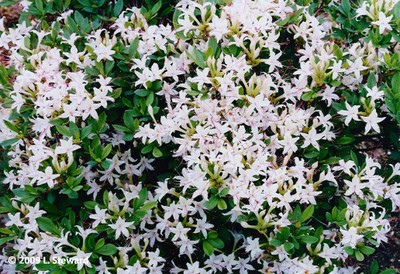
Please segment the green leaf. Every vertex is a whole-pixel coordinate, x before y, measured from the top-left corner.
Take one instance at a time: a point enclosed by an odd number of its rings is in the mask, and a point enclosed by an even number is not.
[[[374,253],[375,251],[376,250],[372,247],[367,246],[363,246],[359,248],[360,252],[361,252],[366,255],[370,255]]]
[[[18,189],[13,189],[12,191],[16,196],[20,197],[20,200],[26,203],[32,202],[32,201],[36,199],[38,195],[37,193],[33,193],[29,192],[26,188],[16,188]]]
[[[219,199],[218,197],[214,196],[213,196],[207,201],[206,201],[204,205],[206,206],[206,208],[210,209],[210,210],[216,207],[218,203]]]
[[[82,14],[78,11],[75,11],[74,15],[74,19],[77,24],[82,27],[84,24],[85,19]]]
[[[47,198],[48,202],[52,204],[52,202],[53,204],[56,198],[55,194],[53,193],[55,192],[49,192],[47,196]]]
[[[130,46],[129,47],[129,56],[130,58],[134,57],[137,52],[137,51],[139,44],[139,39],[136,37],[132,42]]]
[[[355,252],[355,256],[358,261],[363,261],[364,260],[364,256],[360,251],[356,250]]]
[[[161,151],[158,147],[154,146],[152,152],[153,157],[158,158],[163,156],[163,155]]]
[[[351,5],[349,1],[350,0],[342,0],[341,3],[342,8],[344,13],[345,13],[345,15],[349,17],[350,15]]]
[[[48,232],[55,235],[59,235],[60,233],[58,227],[54,224],[52,220],[46,217],[39,217],[35,219],[40,229],[44,231]]]
[[[374,88],[372,87],[376,86],[377,82],[377,80],[374,74],[371,72],[368,77],[367,82],[367,86],[370,88]]]
[[[151,12],[151,14],[154,15],[159,11],[162,6],[162,2],[164,1],[160,0],[152,7]]]
[[[191,54],[189,51],[185,51],[186,54],[189,59],[191,60],[201,68],[203,69],[207,67],[207,65],[205,61],[204,62],[204,57],[202,52],[196,48],[194,46],[193,51]]]
[[[307,147],[307,148],[304,153],[304,157],[308,158],[309,159],[315,158],[319,156],[320,152],[321,151],[316,150],[314,147],[311,146]]]
[[[68,127],[59,125],[56,125],[56,128],[59,133],[64,136],[70,137],[74,136],[73,135]]]
[[[43,7],[43,3],[42,0],[36,0],[34,1],[35,3],[36,8],[41,12],[39,13],[43,13],[44,11]]]
[[[115,245],[111,244],[107,244],[103,246],[102,246],[98,249],[95,252],[102,255],[110,256],[116,253],[118,249],[117,248]]]
[[[219,210],[223,210],[227,209],[227,205],[225,201],[221,198],[218,200],[218,202],[217,206]]]
[[[334,44],[333,47],[333,52],[335,56],[336,56],[338,60],[341,60],[343,57],[343,53],[341,48],[336,44]]]
[[[69,128],[71,133],[74,138],[75,139],[79,140],[80,138],[80,132],[78,127],[75,123],[71,122],[69,124]]]
[[[153,144],[149,144],[145,146],[141,149],[141,154],[146,154],[152,151],[154,146]]]
[[[183,12],[184,11],[178,10],[180,9],[175,9],[173,15],[173,25],[176,30],[178,28],[182,25],[179,25],[178,21],[181,16]]]
[[[290,229],[288,227],[285,227],[281,228],[281,229],[278,235],[282,236],[280,238],[280,240],[285,241],[289,238],[290,234]]]
[[[19,129],[11,122],[7,120],[3,120],[4,124],[12,131],[18,133],[19,133]]]
[[[354,253],[354,249],[352,247],[348,246],[346,246],[345,248],[344,246],[344,250],[348,255],[352,256]]]
[[[157,201],[150,201],[146,203],[139,209],[145,211],[146,211],[146,212],[151,209],[155,207],[157,205]]]
[[[396,19],[400,19],[400,2],[396,4],[393,9],[393,14]]]
[[[8,237],[0,238],[0,246],[6,243],[7,242],[8,242],[14,239],[16,237],[12,236],[6,236]]]
[[[327,159],[320,161],[321,164],[336,164],[342,159],[339,157],[334,156],[332,157],[331,157]]]
[[[337,139],[336,143],[340,145],[345,145],[353,143],[355,140],[355,138],[351,136],[344,136],[342,137],[338,139]]]
[[[89,125],[82,129],[81,136],[82,141],[84,139],[91,133],[92,129],[92,124],[89,124]]]
[[[123,132],[128,132],[130,131],[128,127],[127,129],[127,127],[115,124],[116,125],[111,125],[113,126],[115,130]]]
[[[111,96],[113,96],[111,97],[115,99],[119,98],[122,93],[122,88],[117,88],[115,89],[114,89]]]
[[[314,212],[314,205],[311,205],[307,207],[302,214],[301,217],[300,221],[303,222],[304,222],[312,217],[312,216]]]
[[[352,161],[357,165],[355,166],[359,166],[358,158],[355,152],[353,151],[350,152],[350,157]]]
[[[229,192],[230,188],[228,187],[223,188],[221,191],[220,191],[218,195],[221,197],[225,197]]]
[[[19,138],[11,138],[13,139],[9,139],[4,141],[0,143],[0,146],[4,147],[8,147],[13,145],[13,144],[19,140]]]
[[[4,66],[0,64],[0,85],[1,83],[4,87],[5,86],[9,85],[9,80],[7,70]],[[0,6],[2,6],[2,2],[0,2]]]
[[[142,89],[137,89],[139,90],[135,90],[134,94],[135,94],[141,97],[146,97],[150,94],[150,90]]]
[[[295,223],[299,221],[300,220],[302,215],[300,206],[298,204],[293,211],[294,212],[289,213],[288,218],[291,222]]]
[[[316,237],[308,235],[303,235],[305,236],[300,236],[298,239],[302,242],[308,244],[313,244],[319,241],[320,240]]]
[[[139,193],[139,205],[142,206],[147,199],[148,197],[148,192],[147,188],[142,188]]]
[[[98,206],[98,203],[94,201],[87,201],[85,202],[84,203],[85,207],[92,210],[96,207],[97,204]]]
[[[210,51],[210,56],[215,56],[216,53],[218,49],[218,43],[215,37],[213,36],[212,35],[209,39],[208,43],[208,47]]]
[[[206,241],[204,241],[203,244],[203,249],[206,255],[207,254],[209,256],[211,256],[214,252],[214,248],[210,242]]]
[[[16,233],[11,230],[6,228],[0,228],[0,233],[3,234],[12,235],[10,234],[14,234]]]
[[[347,108],[344,106],[345,105],[340,103],[334,102],[333,101],[332,105],[334,109],[338,111],[343,110],[344,110]]]
[[[207,238],[208,239],[214,239],[218,238],[218,233],[215,231],[210,231],[209,233],[208,231]]]
[[[379,265],[377,260],[375,259],[374,259],[371,264],[370,269],[370,274],[377,274],[379,270]]]
[[[147,106],[151,105],[154,101],[154,93],[149,93],[149,94],[146,99],[146,106]]]
[[[400,93],[400,72],[397,72],[392,78],[391,83],[392,89],[395,95]]]
[[[219,238],[216,238],[212,239],[208,239],[207,241],[215,248],[220,249],[224,248],[224,242]]]
[[[0,1],[0,7],[7,7],[15,4],[21,1],[17,0],[2,0],[4,1]]]
[[[270,240],[270,242],[269,242],[272,246],[277,247],[282,245],[282,241],[277,239],[272,239],[274,240]]]
[[[103,150],[101,156],[102,159],[105,159],[110,153],[112,149],[112,144],[108,144]]]
[[[288,253],[290,253],[294,247],[294,244],[290,242],[285,242],[284,245],[284,250]]]
[[[301,97],[302,100],[307,102],[311,100],[313,98],[314,92],[312,91],[308,91],[310,92],[303,93]]]
[[[105,112],[101,112],[99,115],[99,117],[97,121],[97,129],[96,127],[97,133],[101,133],[101,131],[105,125],[105,124],[107,117],[106,113]]]
[[[383,271],[379,273],[381,274],[396,274],[396,270],[392,269],[386,269]]]
[[[123,0],[118,0],[115,4],[113,11],[115,17],[117,17],[121,12],[123,8],[124,2]]]
[[[124,123],[125,125],[130,131],[134,131],[135,129],[134,115],[132,110],[126,110],[123,116]]]
[[[102,238],[98,240],[95,245],[94,248],[95,251],[99,249],[104,246],[105,242],[105,240],[106,239]]]
[[[78,2],[84,6],[89,7],[91,6],[90,1],[91,0],[78,0]]]

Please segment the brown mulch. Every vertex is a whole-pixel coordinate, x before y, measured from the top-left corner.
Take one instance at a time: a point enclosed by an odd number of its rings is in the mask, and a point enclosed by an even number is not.
[[[4,18],[4,22],[3,23],[5,27],[6,28],[10,27],[15,24],[18,23],[18,19],[21,11],[22,11],[22,6],[18,4],[17,4],[7,7],[0,7],[0,18]],[[2,47],[0,47],[0,62],[3,66],[7,66],[8,62],[8,60],[9,52]]]
[[[0,18],[3,17],[4,19],[4,26],[7,27],[17,23],[20,13],[22,10],[22,6],[18,4],[13,5],[8,7],[0,7]]]

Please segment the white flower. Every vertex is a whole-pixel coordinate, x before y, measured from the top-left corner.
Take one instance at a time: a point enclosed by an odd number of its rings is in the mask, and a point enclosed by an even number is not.
[[[380,133],[380,129],[378,123],[382,122],[385,118],[379,118],[377,114],[376,109],[373,109],[369,116],[362,116],[361,118],[365,123],[366,121],[365,130],[365,134],[367,134],[371,129],[371,128],[375,130],[378,133]]]
[[[99,62],[104,59],[112,61],[113,59],[111,55],[112,55],[116,52],[113,50],[112,49],[113,45],[112,44],[108,45],[107,46],[101,43],[97,45],[96,46],[93,50],[96,55],[97,56],[96,61]]]
[[[37,181],[37,185],[47,184],[50,187],[48,188],[53,188],[55,183],[55,179],[59,177],[59,174],[53,174],[53,170],[50,166],[46,167],[46,168],[44,173],[41,172],[41,178]]]
[[[172,241],[175,241],[179,239],[187,238],[186,235],[190,230],[190,228],[184,228],[182,224],[182,223],[179,222],[176,226],[177,227],[171,227],[171,232],[175,234],[173,238],[172,237]]]
[[[369,88],[365,86],[364,88],[365,88],[367,92],[367,96],[371,98],[372,101],[381,100],[382,100],[384,96],[384,92],[380,90],[379,89],[377,86],[375,86],[371,88]]]
[[[363,235],[359,235],[357,232],[357,229],[354,227],[352,227],[348,230],[340,229],[341,234],[342,232],[343,237],[341,242],[343,246],[349,246],[353,248],[355,248],[358,242],[362,240],[363,239]]]
[[[130,236],[129,235],[129,232],[127,228],[131,227],[132,226],[134,222],[127,222],[123,219],[120,217],[118,217],[117,222],[116,220],[115,224],[109,224],[109,228],[110,227],[115,230],[115,236],[117,240],[120,237],[121,233],[126,237]]]
[[[351,106],[346,100],[345,104],[346,106],[346,110],[341,110],[337,113],[346,117],[345,120],[345,125],[347,125],[349,124],[351,120],[359,121],[358,113],[359,105],[357,105]]]
[[[92,267],[91,263],[90,263],[89,259],[92,253],[86,253],[79,249],[78,248],[77,253],[72,259],[77,266],[77,270],[81,270],[85,264],[88,268]]]
[[[246,252],[250,252],[250,256],[252,259],[256,259],[263,254],[263,250],[260,247],[259,238],[252,239],[251,237],[247,237],[246,240],[246,249],[245,247]]]
[[[381,10],[379,13],[379,17],[378,21],[375,21],[371,23],[374,25],[379,26],[379,33],[382,34],[386,31],[384,30],[391,31],[392,29],[391,25],[390,27],[390,22],[393,17],[393,15],[388,16],[388,18]]]
[[[194,233],[198,233],[201,232],[205,239],[207,235],[207,230],[208,230],[214,227],[214,225],[207,223],[207,219],[205,218],[201,218],[203,219],[198,219],[196,225],[195,224],[196,230],[195,228]]]
[[[71,137],[67,140],[60,140],[60,146],[57,146],[55,150],[55,154],[72,154],[72,152],[80,148],[80,146],[78,145],[73,144],[73,138]]]

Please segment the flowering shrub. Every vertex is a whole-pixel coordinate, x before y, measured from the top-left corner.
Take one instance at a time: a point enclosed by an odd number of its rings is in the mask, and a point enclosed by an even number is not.
[[[49,1],[20,1],[24,9],[17,25],[0,24],[0,46],[10,59],[1,69],[0,145],[3,158],[0,206],[5,225],[0,231],[2,249],[0,263],[4,273],[20,272],[55,273],[243,273],[258,271],[268,273],[352,273],[355,269],[352,263],[374,253],[376,247],[386,240],[391,228],[386,216],[400,207],[399,125],[400,121],[400,4],[398,0],[334,1],[145,1],[140,9],[120,0],[114,2],[89,0]],[[39,258],[38,261],[20,260],[26,257]],[[10,264],[10,255],[17,258],[16,264]],[[15,3],[4,0],[3,5]]]

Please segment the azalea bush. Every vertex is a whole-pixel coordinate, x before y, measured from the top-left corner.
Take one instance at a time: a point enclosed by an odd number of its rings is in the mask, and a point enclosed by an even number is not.
[[[389,214],[400,209],[399,125],[400,121],[400,6],[399,0],[331,1],[223,1],[147,1],[36,0],[18,2],[22,11],[16,24],[0,20],[0,48],[8,58],[0,68],[0,150],[1,156],[0,211],[2,215],[0,268],[6,273],[244,273],[354,273],[358,262],[374,253],[376,248],[387,241],[390,234]],[[369,273],[379,273],[377,265],[373,263]],[[2,1],[0,5],[7,6],[19,1]]]

